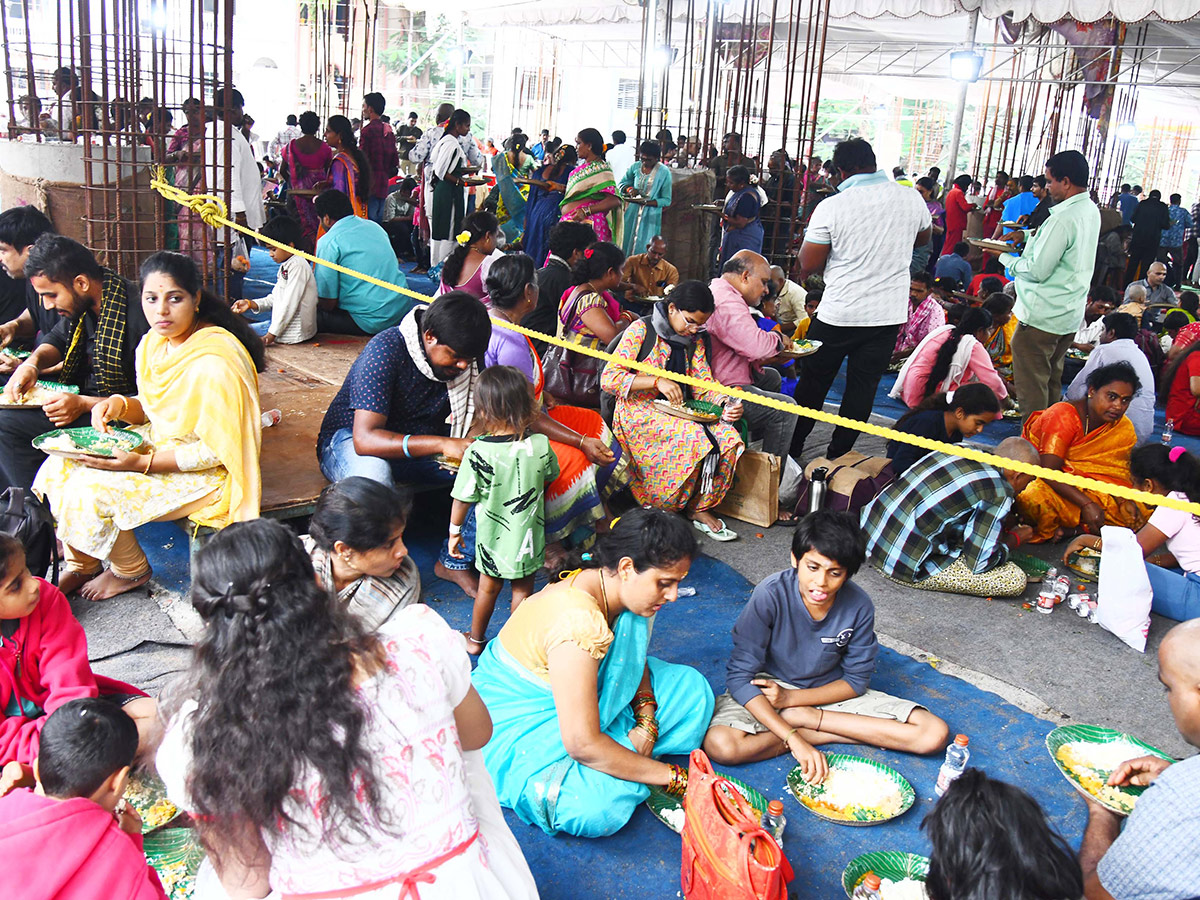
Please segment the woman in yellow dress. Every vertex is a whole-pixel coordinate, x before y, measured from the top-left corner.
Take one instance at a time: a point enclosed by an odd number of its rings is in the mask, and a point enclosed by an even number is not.
[[[68,459],[51,455],[39,471],[32,488],[51,504],[68,563],[59,587],[68,594],[78,590],[88,600],[103,600],[145,584],[151,576],[150,564],[133,534],[133,529],[149,522],[187,518],[200,526],[220,527],[259,516],[261,492],[259,461],[261,429],[257,374],[264,366],[263,345],[246,324],[202,288],[201,273],[189,256],[165,251],[152,255],[141,268],[143,310],[152,328],[136,349],[137,396],[113,395],[93,407],[92,426],[105,432],[114,421],[126,423],[148,440],[139,453],[115,451],[113,458]]]
[[[1129,457],[1138,437],[1125,413],[1141,382],[1129,363],[1119,362],[1097,368],[1087,379],[1087,395],[1076,401],[1063,401],[1031,415],[1022,434],[1039,450],[1043,466],[1130,488]],[[1113,524],[1137,530],[1148,520],[1149,510],[1141,504],[1117,498],[1104,491],[1078,488],[1037,478],[1016,498],[1020,514],[1034,527],[1034,543],[1061,539],[1068,529],[1080,528],[1084,533],[1098,534],[1102,525]]]

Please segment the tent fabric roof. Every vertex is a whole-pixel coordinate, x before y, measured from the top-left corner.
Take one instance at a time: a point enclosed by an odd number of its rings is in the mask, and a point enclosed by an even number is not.
[[[830,6],[834,18],[857,16],[868,18],[928,16],[940,18],[978,9],[985,19],[996,19],[1008,13],[1018,23],[1031,18],[1044,24],[1068,18],[1087,24],[1111,16],[1128,23],[1151,19],[1180,23],[1200,15],[1200,0],[837,0]],[[470,23],[553,26],[641,22],[644,8],[634,0],[588,0],[578,3],[565,3],[560,0],[455,0],[454,9],[465,13]],[[388,4],[416,10],[445,11],[444,0],[385,0]],[[725,13],[728,20],[736,17],[740,3]]]
[[[1091,23],[1112,15],[1120,21],[1130,23],[1152,18],[1176,23],[1200,15],[1200,0],[853,0],[849,3],[841,2],[833,4],[835,18],[854,15],[872,18],[886,15],[907,18],[917,15],[941,17],[978,9],[984,18],[996,19],[1008,13],[1014,21],[1024,21],[1031,18],[1042,23],[1052,23],[1067,18],[1083,23]]]

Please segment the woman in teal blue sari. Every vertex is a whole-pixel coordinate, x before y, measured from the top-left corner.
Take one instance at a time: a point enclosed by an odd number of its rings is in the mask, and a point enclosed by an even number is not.
[[[574,146],[556,144],[552,152],[548,151],[545,163],[531,185],[526,208],[524,250],[533,259],[535,266],[539,268],[545,265],[549,250],[548,235],[550,229],[561,220],[560,205],[564,197],[565,185],[571,170],[578,164]]]
[[[508,149],[494,157],[492,165],[499,197],[496,214],[508,243],[513,244],[523,236],[525,226],[528,186],[517,184],[513,178],[527,178],[532,170],[535,160],[526,150],[525,138],[522,134]]]
[[[502,804],[550,834],[561,832],[587,837],[610,835],[623,827],[654,785],[681,796],[686,786],[686,769],[658,761],[661,755],[685,755],[701,745],[713,707],[713,694],[702,674],[691,668],[647,657],[652,618],[666,603],[672,603],[698,549],[693,528],[680,517],[662,511],[638,509],[614,521],[611,531],[600,539],[585,567],[526,599],[483,653],[472,680],[493,718],[493,736],[482,752]]]
[[[644,141],[639,148],[639,160],[624,173],[620,173],[618,188],[620,194],[625,197],[637,197],[646,200],[645,204],[630,203],[625,212],[624,251],[627,256],[643,252],[652,239],[662,233],[662,211],[671,204],[672,196],[672,175],[670,169],[661,163],[661,145],[655,141]]]

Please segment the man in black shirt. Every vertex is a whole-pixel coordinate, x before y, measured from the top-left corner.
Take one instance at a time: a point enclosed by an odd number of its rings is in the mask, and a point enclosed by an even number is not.
[[[113,394],[136,395],[135,349],[149,329],[137,289],[115,273],[100,266],[89,250],[71,239],[56,234],[44,234],[30,247],[24,271],[46,310],[55,311],[60,319],[28,358],[16,367],[3,391],[6,403],[18,402],[33,388],[46,370],[63,365],[55,380],[79,388],[79,394],[61,393],[40,407],[0,410],[0,490],[11,485],[28,489],[45,456],[30,445],[32,438],[55,427],[89,425],[92,406]]]
[[[4,270],[0,278],[0,348],[28,349],[53,328],[59,319],[56,314],[43,308],[39,297],[25,276],[25,264],[30,248],[41,234],[54,231],[52,224],[43,213],[31,206],[19,206],[0,213],[0,269]],[[7,375],[15,368],[18,360],[9,354],[0,354],[0,375]]]
[[[1170,217],[1167,205],[1161,201],[1161,193],[1157,190],[1152,190],[1146,199],[1139,203],[1132,214],[1133,232],[1129,247],[1129,261],[1126,271],[1126,284],[1147,276],[1150,265],[1156,260],[1163,230],[1170,228]]]
[[[521,323],[524,327],[549,335],[555,335],[557,328],[559,304],[563,294],[571,285],[571,270],[589,244],[596,241],[595,232],[589,224],[571,222],[561,222],[551,227],[548,234],[548,245],[549,253],[545,267],[534,273],[539,295],[536,307],[524,317]],[[538,350],[543,352],[546,346],[540,345]]]

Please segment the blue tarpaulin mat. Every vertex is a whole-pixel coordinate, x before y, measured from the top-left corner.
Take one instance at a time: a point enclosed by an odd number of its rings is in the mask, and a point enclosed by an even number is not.
[[[997,696],[884,647],[872,686],[922,703],[947,721],[953,733],[971,736],[972,762],[990,775],[1018,785],[1038,799],[1054,824],[1077,847],[1086,823],[1085,804],[1052,763],[1043,741],[1054,725],[1022,711]],[[784,849],[797,874],[790,893],[794,898],[834,898],[843,895],[839,880],[843,867],[857,855],[874,850],[896,850],[928,854],[929,846],[918,824],[933,807],[935,781],[942,759],[867,748],[842,746],[830,750],[857,754],[894,766],[912,783],[918,799],[913,808],[892,822],[870,827],[839,826],[816,818],[799,805],[784,787],[791,765],[786,758],[726,769],[772,798],[782,798],[788,821]],[[641,805],[628,825],[611,837],[596,840],[549,835],[505,812],[536,878],[544,900],[675,897],[679,891],[680,840]],[[754,585],[726,564],[704,556],[695,562],[685,584],[697,588],[695,597],[682,598],[657,615],[651,646],[653,656],[694,666],[704,674],[716,694],[724,691],[724,669],[731,647],[730,630]],[[456,628],[468,629],[471,605],[454,586],[434,579],[432,572],[438,538],[414,522],[408,536],[410,549],[421,568],[426,600]],[[500,599],[488,633],[493,638],[507,617],[507,589]]]

